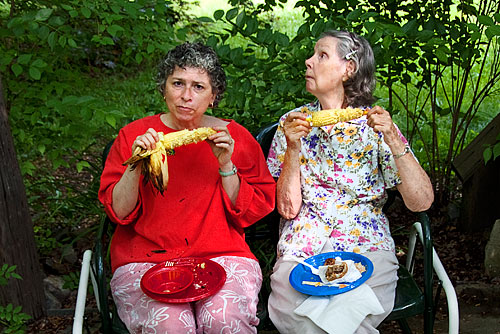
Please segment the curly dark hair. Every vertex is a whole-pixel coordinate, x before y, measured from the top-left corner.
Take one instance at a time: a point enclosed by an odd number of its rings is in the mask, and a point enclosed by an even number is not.
[[[226,76],[219,59],[213,48],[197,42],[194,43],[186,42],[170,50],[159,64],[156,81],[158,90],[164,97],[166,80],[174,72],[175,67],[184,68],[189,67],[198,68],[206,71],[210,79],[212,90],[216,95],[215,99],[212,107],[216,107],[221,100],[226,87]]]
[[[333,37],[338,40],[337,47],[337,54],[341,59],[352,60],[355,64],[355,70],[349,79],[344,82],[345,100],[345,104],[352,107],[370,106],[376,100],[373,94],[376,85],[375,70],[375,61],[373,51],[370,45],[366,39],[354,33],[345,31],[330,30],[322,33],[320,39],[324,37]]]

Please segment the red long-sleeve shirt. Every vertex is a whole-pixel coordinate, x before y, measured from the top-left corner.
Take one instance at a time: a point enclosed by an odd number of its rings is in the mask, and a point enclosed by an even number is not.
[[[166,126],[160,119],[160,114],[135,121],[121,129],[109,153],[101,179],[99,199],[103,204],[107,214],[117,225],[111,244],[111,263],[113,272],[120,266],[133,262],[160,262],[174,257],[199,256],[210,258],[220,256],[241,256],[255,259],[245,241],[243,229],[257,221],[273,210],[275,203],[275,182],[268,170],[261,148],[250,133],[243,126],[231,120],[227,127],[235,143],[232,161],[237,168],[241,184],[235,205],[232,204],[222,185],[218,162],[206,141],[199,143],[182,146],[175,149],[175,154],[168,157],[169,180],[167,188],[162,195],[149,184],[143,184],[141,175],[138,203],[134,210],[124,219],[118,219],[112,208],[112,190],[127,168],[121,164],[130,157],[132,144],[137,136],[144,134],[148,128],[153,128],[158,132],[168,133],[174,131]]]

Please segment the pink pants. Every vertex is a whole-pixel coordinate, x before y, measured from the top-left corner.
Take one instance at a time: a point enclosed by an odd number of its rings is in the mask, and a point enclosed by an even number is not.
[[[227,277],[224,286],[213,296],[191,303],[174,304],[157,301],[145,295],[140,288],[140,281],[144,273],[156,263],[131,263],[118,268],[115,272],[111,281],[111,287],[113,298],[117,307],[118,315],[131,333],[175,333],[218,333],[222,334],[237,333],[257,333],[256,327],[260,321],[256,316],[258,295],[262,282],[262,274],[258,262],[247,258],[230,256],[211,258],[225,269]]]

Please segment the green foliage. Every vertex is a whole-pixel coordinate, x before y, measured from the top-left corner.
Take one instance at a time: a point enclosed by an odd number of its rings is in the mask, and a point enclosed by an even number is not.
[[[63,275],[64,285],[63,283],[63,288],[72,290],[76,290],[78,289],[79,281],[79,273],[77,272],[72,272],[66,275]]]
[[[10,303],[6,306],[0,306],[0,324],[2,329],[2,333],[13,333],[18,334],[26,332],[26,322],[31,318],[29,315],[22,312],[22,307],[20,306],[15,307]]]
[[[377,92],[384,97],[377,102],[392,112],[430,174],[438,192],[438,200],[445,201],[449,200],[452,175],[451,168],[453,160],[473,137],[473,126],[481,117],[481,104],[491,96],[497,94],[500,75],[500,63],[498,37],[500,33],[500,1],[492,0],[483,2],[447,0],[426,2],[368,1],[298,1],[295,6],[304,12],[304,19],[298,26],[295,36],[284,35],[271,22],[269,12],[279,4],[272,0],[256,6],[246,1],[232,0],[232,9],[215,11],[212,18],[203,18],[204,22],[212,21],[223,24],[223,30],[208,27],[207,42],[215,48],[223,60],[229,79],[227,97],[221,105],[222,112],[237,116],[251,130],[275,119],[285,112],[313,98],[304,91],[304,61],[313,52],[313,43],[323,31],[330,29],[354,31],[366,37],[372,46],[376,57],[380,87]],[[235,37],[241,37],[247,43],[232,44]],[[496,114],[499,110],[492,110],[489,115]]]
[[[118,96],[119,101],[110,99],[117,83],[110,80],[123,80],[123,74],[140,72],[179,40],[174,27],[183,16],[178,4],[172,1],[140,0],[131,2],[127,0],[93,1],[60,0],[28,2],[20,1],[1,2],[0,21],[0,69],[11,127],[34,221],[36,241],[43,257],[64,244],[74,242],[70,229],[79,230],[82,224],[103,214],[96,200],[101,165],[96,165],[104,145],[119,128],[136,116],[124,113],[119,107],[128,101],[132,105],[141,101],[132,99],[142,94],[137,87],[131,97]],[[148,103],[135,106],[137,116],[148,108]],[[89,182],[81,184],[86,177]]]
[[[7,264],[3,264],[1,268],[0,269],[0,286],[4,286],[7,285],[9,279],[11,278],[22,279],[16,272],[15,274],[15,269],[18,267],[15,265],[10,266]]]
[[[79,285],[80,273],[78,272],[70,272],[69,274],[65,275],[63,275],[64,285],[63,283],[63,288],[73,290],[77,290]],[[89,293],[92,293],[92,285],[89,286],[90,290]]]
[[[41,225],[34,226],[35,244],[36,243],[38,251],[42,256],[47,255],[47,256],[55,249],[62,247],[61,241],[56,238],[53,234],[51,229],[46,227],[47,226],[43,224],[39,224]]]
[[[500,133],[499,133],[496,138],[496,142],[492,144],[487,146],[483,152],[483,156],[485,164],[486,164],[490,161],[496,160],[500,155]]]
[[[0,328],[2,331],[2,333],[25,333],[26,327],[26,321],[32,318],[28,315],[21,312],[23,307],[19,306],[15,307],[10,303],[6,306],[0,306]],[[4,263],[0,269],[0,286],[7,285],[9,278],[23,279],[15,272],[16,265],[10,266]]]
[[[303,82],[303,62],[313,45],[311,39],[297,38],[291,41],[288,36],[277,30],[273,29],[269,21],[269,13],[264,12],[264,6],[256,7],[247,3],[243,3],[225,12],[220,10],[214,12],[213,17],[215,21],[225,23],[226,27],[222,30],[213,32],[206,40],[207,44],[214,47],[222,60],[228,79],[228,88],[217,115],[224,117],[231,116],[253,131],[263,125],[275,120],[282,114],[296,105],[307,100]],[[246,41],[233,47],[233,39],[238,36]]]
[[[77,154],[87,148],[102,128],[100,124],[108,124],[109,128],[115,128],[122,114],[112,108],[102,108],[103,102],[92,94],[76,95],[85,88],[80,78],[88,71],[94,71],[100,67],[103,71],[142,64],[169,49],[174,41],[172,26],[180,16],[172,9],[172,3],[168,1],[141,0],[132,2],[124,0],[102,1],[74,1],[66,0],[55,3],[51,1],[39,1],[35,4],[25,3],[13,7],[12,15],[5,20],[0,31],[0,71],[5,74],[7,102],[10,108],[10,120],[18,149],[23,173],[33,175],[35,168],[33,162],[39,156],[47,157],[55,170],[60,166],[70,167],[76,164],[78,172],[89,166]]]

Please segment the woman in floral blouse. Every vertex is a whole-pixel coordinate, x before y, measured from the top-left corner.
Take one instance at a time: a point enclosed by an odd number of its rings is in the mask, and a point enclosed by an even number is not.
[[[281,333],[326,333],[307,317],[298,315],[293,312],[308,296],[295,291],[288,281],[288,276],[297,263],[296,257],[303,258],[330,251],[360,252],[374,263],[374,271],[367,283],[373,291],[384,309],[382,314],[365,316],[355,333],[378,333],[376,328],[391,311],[394,303],[398,267],[393,240],[391,236],[387,218],[381,210],[387,198],[386,189],[395,187],[401,194],[405,204],[411,211],[424,211],[430,207],[434,198],[431,182],[411,151],[406,140],[393,122],[389,113],[379,106],[370,107],[375,100],[372,94],[375,87],[375,67],[372,49],[365,39],[353,33],[341,31],[329,31],[324,33],[316,43],[312,57],[306,60],[306,89],[318,99],[314,102],[297,108],[282,116],[268,156],[268,166],[273,176],[277,179],[277,208],[282,217],[278,247],[278,257],[271,280],[272,292],[269,301],[270,317]],[[346,108],[347,107],[367,109],[367,115],[349,122],[338,123],[332,126],[312,127],[306,118],[308,113],[324,109]]]

